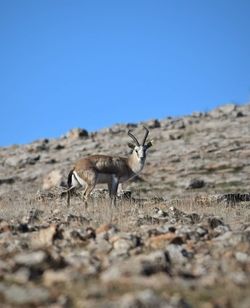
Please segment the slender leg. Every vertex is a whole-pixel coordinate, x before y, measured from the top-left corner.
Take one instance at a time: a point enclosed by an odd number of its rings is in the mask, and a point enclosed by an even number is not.
[[[82,186],[82,182],[79,179],[77,173],[76,175],[74,170],[71,170],[68,176],[68,188],[66,192],[67,192],[67,205],[69,208],[70,204],[70,198],[73,191],[80,186]]]
[[[88,173],[88,182],[85,184],[87,184],[83,194],[85,202],[86,208],[87,206],[87,202],[89,197],[91,193],[95,187],[97,181],[97,177],[96,173],[91,170]]]
[[[88,185],[84,192],[84,202],[87,209],[88,206],[88,202],[87,202],[89,197],[95,186],[95,183],[91,185]]]
[[[70,204],[71,190],[70,188],[67,192],[67,205],[69,208]]]
[[[111,202],[112,207],[114,205],[115,207],[116,203],[117,191],[119,183],[118,179],[114,174],[112,177],[112,181],[110,186],[111,186],[109,190],[110,194]]]
[[[71,194],[74,190],[75,192],[76,186],[73,185],[64,192],[67,192],[67,205],[69,208],[70,204],[70,200]]]

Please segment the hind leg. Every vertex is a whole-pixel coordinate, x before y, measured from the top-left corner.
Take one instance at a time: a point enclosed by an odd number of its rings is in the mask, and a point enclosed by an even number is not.
[[[82,186],[83,184],[82,180],[81,182],[76,172],[72,170],[69,175],[68,180],[67,198],[67,205],[69,208],[70,204],[70,199],[72,192],[74,192],[77,188]]]

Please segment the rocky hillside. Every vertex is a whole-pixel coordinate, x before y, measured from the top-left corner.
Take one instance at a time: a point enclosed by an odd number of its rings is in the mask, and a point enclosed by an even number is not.
[[[250,105],[241,106],[227,105],[207,113],[197,113],[181,118],[169,118],[136,124],[118,125],[92,134],[82,129],[74,129],[60,138],[52,140],[39,140],[27,145],[17,145],[0,149],[0,299],[2,308],[18,307],[99,308],[145,308],[198,308],[248,308],[250,300],[250,194],[250,160]],[[80,194],[76,194],[68,208],[62,192],[68,173],[74,161],[80,157],[95,153],[127,154],[128,129],[132,129],[140,139],[143,135],[143,124],[150,128],[150,136],[154,141],[154,146],[150,148],[146,166],[135,182],[126,184],[132,192],[132,198],[120,198],[116,207],[111,206],[102,189],[94,192],[86,209],[83,204]]]
[[[81,157],[96,153],[124,155],[128,154],[127,142],[131,139],[127,136],[128,129],[132,129],[135,135],[141,138],[144,133],[142,125],[146,125],[150,130],[150,138],[154,140],[154,145],[149,151],[146,165],[138,180],[134,183],[127,183],[127,189],[133,189],[133,193],[141,196],[160,197],[167,199],[192,192],[206,192],[213,193],[222,192],[247,193],[250,189],[250,137],[250,105],[237,106],[230,104],[205,113],[195,113],[191,115],[177,118],[168,117],[160,120],[156,119],[140,123],[119,124],[97,132],[90,133],[83,129],[74,129],[58,139],[42,139],[26,145],[16,145],[0,148],[0,194],[15,190],[34,192],[40,190],[47,190],[65,183],[67,175],[74,161]]]

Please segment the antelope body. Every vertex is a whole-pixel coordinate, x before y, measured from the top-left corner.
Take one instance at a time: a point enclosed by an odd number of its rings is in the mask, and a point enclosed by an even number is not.
[[[108,186],[109,194],[113,204],[115,204],[118,186],[118,185],[134,177],[143,169],[146,158],[147,149],[152,146],[152,142],[145,143],[149,132],[145,126],[145,135],[141,144],[139,142],[135,136],[128,130],[128,135],[133,139],[134,143],[128,143],[128,146],[132,149],[132,153],[127,157],[100,155],[92,155],[77,161],[74,167],[70,172],[68,176],[68,197],[67,202],[69,207],[70,203],[70,198],[71,190],[80,186],[85,186],[83,195],[86,203],[90,194],[96,185],[97,184],[106,183]]]

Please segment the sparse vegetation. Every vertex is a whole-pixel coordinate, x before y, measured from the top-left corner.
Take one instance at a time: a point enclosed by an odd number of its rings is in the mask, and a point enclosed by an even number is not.
[[[238,109],[246,116],[239,118],[239,127],[230,134],[230,121],[237,118],[238,107],[220,108],[207,115],[197,115],[175,120],[150,121],[153,128],[149,132],[161,141],[149,155],[149,163],[145,168],[145,172],[132,183],[128,183],[127,188],[131,190],[117,200],[117,207],[110,206],[110,201],[103,190],[93,192],[87,209],[83,204],[81,193],[77,191],[68,208],[63,192],[67,173],[74,160],[95,150],[99,153],[108,153],[108,139],[115,145],[120,145],[127,126],[117,125],[113,129],[91,134],[75,130],[59,140],[41,140],[28,145],[0,149],[0,291],[1,307],[179,307],[245,308],[249,306],[250,268],[250,216],[249,169],[248,155],[250,142],[241,133],[249,122],[250,104]],[[121,146],[114,146],[112,150],[120,154]],[[216,134],[216,130],[223,132],[223,138]],[[169,132],[176,132],[170,139]],[[182,139],[179,135],[189,136]],[[227,115],[226,110],[232,110]]]
[[[208,304],[217,307],[244,307],[250,299],[247,290],[250,285],[248,278],[249,246],[250,202],[243,202],[235,204],[218,201],[205,193],[199,195],[192,193],[186,198],[166,201],[160,198],[137,200],[119,200],[116,208],[111,207],[109,199],[104,197],[92,197],[88,209],[84,208],[80,195],[75,197],[70,208],[66,207],[66,200],[60,196],[59,191],[52,191],[46,197],[40,198],[31,194],[20,193],[2,197],[1,206],[0,236],[2,245],[1,254],[3,264],[0,288],[6,305],[33,305],[45,306],[56,303],[64,307],[116,307],[120,301],[125,305],[127,301],[137,302],[136,296],[146,296],[139,299],[146,307],[149,295],[160,303],[168,304],[172,307],[181,307],[185,304],[194,307],[202,307]],[[40,292],[49,291],[44,302],[28,296],[22,302],[15,293],[6,295],[8,284],[22,289],[16,293],[40,287]],[[15,264],[21,258],[38,264],[34,266]],[[153,255],[165,252],[168,256],[165,261],[157,261]],[[141,272],[146,264],[151,267],[152,274],[146,275]],[[159,267],[159,262],[166,262],[167,272]],[[36,252],[42,257],[41,262],[36,261]],[[141,263],[140,258],[148,258],[147,263]],[[132,272],[126,268],[128,261]],[[22,273],[26,267],[27,274]],[[238,254],[239,261],[234,257]],[[221,270],[224,266],[227,270]],[[47,257],[43,256],[43,251]]]

